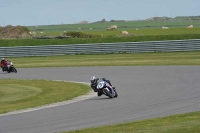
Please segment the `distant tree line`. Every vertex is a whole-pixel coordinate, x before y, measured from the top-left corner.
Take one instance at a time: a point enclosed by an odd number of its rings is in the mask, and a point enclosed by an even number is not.
[[[200,20],[200,16],[179,16],[175,17],[175,18],[187,20]]]
[[[109,21],[106,21],[105,18],[99,21],[93,22],[94,23],[98,23],[111,22],[125,22],[125,20],[115,20],[113,19]]]

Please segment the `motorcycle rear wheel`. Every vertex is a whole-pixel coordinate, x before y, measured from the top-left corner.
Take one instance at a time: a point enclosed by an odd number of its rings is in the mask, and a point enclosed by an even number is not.
[[[104,89],[104,91],[109,98],[113,98],[113,95],[106,89]]]

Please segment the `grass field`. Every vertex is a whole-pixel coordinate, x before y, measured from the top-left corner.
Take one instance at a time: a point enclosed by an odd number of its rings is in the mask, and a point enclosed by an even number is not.
[[[134,42],[151,41],[155,41],[174,40],[179,40],[196,39],[200,39],[200,34],[179,34],[175,35],[171,34],[172,35],[151,35],[147,36],[142,35],[127,37],[118,37],[116,36],[112,37],[94,38],[76,38],[58,39],[23,39],[13,40],[15,39],[9,40],[1,39],[0,42],[0,47],[6,47],[23,46],[32,46],[51,45],[58,45],[77,44],[85,44],[104,43],[108,43],[127,42]],[[113,32],[112,34],[114,34]]]
[[[0,114],[5,113],[12,111],[35,107],[39,106],[53,103],[57,102],[66,101],[81,95],[85,94],[91,90],[91,88],[87,85],[77,83],[63,82],[40,80],[24,80],[4,79],[0,79],[0,85],[1,83],[0,92]]]
[[[86,33],[98,34],[102,34],[105,36],[119,35],[121,30],[125,30],[131,32],[129,33],[138,34],[150,35],[155,34],[160,34],[161,28],[163,26],[167,26],[171,29],[175,29],[174,31],[170,31],[170,30],[165,33],[164,32],[161,34],[175,34],[173,33],[177,34],[178,31],[180,31],[179,34],[183,33],[187,34],[188,29],[186,29],[187,26],[190,25],[194,25],[195,29],[198,30],[195,28],[200,28],[200,21],[181,21],[178,20],[174,21],[142,21],[122,22],[112,22],[98,23],[78,24],[69,24],[51,25],[31,26],[26,27],[31,31],[36,31],[38,36],[45,35],[55,35],[57,36],[61,34],[59,33],[64,33],[64,31],[68,32],[69,31],[80,31]],[[107,28],[113,25],[117,25],[118,27],[118,31],[107,31],[106,33],[106,28]],[[182,29],[184,32],[183,32],[180,30],[178,29]],[[190,33],[191,29],[188,33],[189,35]],[[40,33],[41,31],[45,33]],[[136,28],[138,29],[140,30],[136,30]],[[89,29],[92,28],[92,30]],[[158,33],[156,32],[159,31]]]
[[[196,112],[194,113],[190,113],[178,115],[175,115],[167,117],[150,119],[141,121],[126,123],[114,125],[104,126],[103,127],[91,128],[80,130],[73,131],[67,132],[61,132],[64,133],[199,133],[200,131],[200,112]]]
[[[78,38],[56,39],[0,39],[0,47],[26,46],[50,45],[75,44],[83,44],[104,43],[127,42],[151,41],[176,40],[195,39],[200,39],[200,21],[135,21],[131,22],[115,22],[117,23],[112,22],[100,23],[78,24],[72,24],[54,25],[32,26],[28,26],[29,31],[35,31],[37,37],[46,36],[57,36],[64,35],[65,32],[74,31],[82,32],[85,34],[90,34],[95,35],[100,37],[88,38],[82,38],[76,37]],[[118,29],[113,31],[106,31],[106,27],[107,28],[115,24],[118,26]],[[121,30],[125,30],[129,32],[130,36],[122,36],[120,32]],[[161,29],[162,26],[169,26],[169,29],[165,30]],[[187,26],[192,24],[195,27],[191,29],[186,28]],[[77,29],[81,27],[81,30]],[[92,30],[88,29],[92,27]]]
[[[155,29],[148,28],[144,29],[138,29],[140,30],[132,29],[121,29],[124,30],[128,31],[131,34],[135,34],[133,35],[138,36],[144,35],[142,36],[157,35],[172,35],[189,34],[200,34],[200,28],[186,29],[188,28],[173,28],[165,30],[161,29],[162,28],[158,29],[159,28]],[[114,31],[101,31],[95,30],[97,31],[85,31],[85,33],[98,34],[103,34],[105,36],[120,36],[120,30]]]
[[[12,61],[14,61],[13,62],[16,68],[20,68],[43,67],[71,67],[92,66],[133,66],[150,65],[154,65],[152,66],[159,65],[200,65],[200,51],[197,51],[193,52],[177,52],[149,53],[141,53],[119,54],[106,54],[100,55],[102,54],[84,55],[71,55],[59,56],[37,57],[31,57],[11,58],[6,58]]]
[[[88,31],[90,27],[91,28],[94,30],[104,30],[109,27],[113,25],[117,25],[120,30],[123,29],[134,29],[139,28],[137,29],[155,28],[160,28],[163,26],[168,26],[171,28],[185,28],[189,25],[193,25],[196,27],[200,27],[199,21],[133,21],[131,22],[113,22],[97,23],[79,24],[70,24],[46,25],[32,26],[28,26],[28,29],[35,31],[42,31],[57,32],[59,33],[65,31],[78,30],[78,28],[80,28],[85,31]]]
[[[118,36],[122,35],[119,33],[123,30],[124,30],[128,31],[131,34],[135,34],[133,35],[138,36],[144,35],[142,36],[153,35],[172,35],[189,34],[200,34],[200,24],[199,26],[191,29],[188,29],[184,27],[178,26],[172,27],[166,30],[161,29],[162,26],[161,26],[158,28],[155,27],[149,28],[148,27],[138,28],[137,29],[133,27],[122,28],[118,28],[118,30],[110,31],[106,31],[106,28],[99,28],[91,30],[87,29],[80,29],[82,30],[74,29],[70,29],[66,30],[65,28],[57,28],[60,26],[55,26],[55,30],[53,27],[49,26],[42,26],[41,29],[35,29],[32,31],[36,31],[38,37],[39,36],[45,36],[51,35],[58,36],[65,33],[64,32],[64,31],[68,32],[69,31],[74,31],[93,34],[99,35],[103,35],[105,37],[109,37]],[[40,33],[42,31],[45,33]],[[82,26],[84,26],[83,24]],[[124,27],[126,27],[125,25]],[[140,27],[139,25],[138,27]],[[51,29],[52,28],[54,29]],[[58,30],[59,29],[61,30]]]

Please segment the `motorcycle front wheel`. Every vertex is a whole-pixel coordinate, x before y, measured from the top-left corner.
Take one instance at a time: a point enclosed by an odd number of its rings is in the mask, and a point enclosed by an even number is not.
[[[13,72],[17,73],[17,71],[13,66]]]
[[[115,90],[115,96],[113,97],[118,97],[118,94]]]

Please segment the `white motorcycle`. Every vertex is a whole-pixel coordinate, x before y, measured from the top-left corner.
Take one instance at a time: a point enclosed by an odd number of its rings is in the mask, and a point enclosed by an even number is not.
[[[97,83],[97,91],[99,91],[103,94],[109,97],[110,98],[118,97],[118,95],[116,91],[117,90],[114,90],[110,84],[105,81],[101,79],[97,81],[98,85]]]

